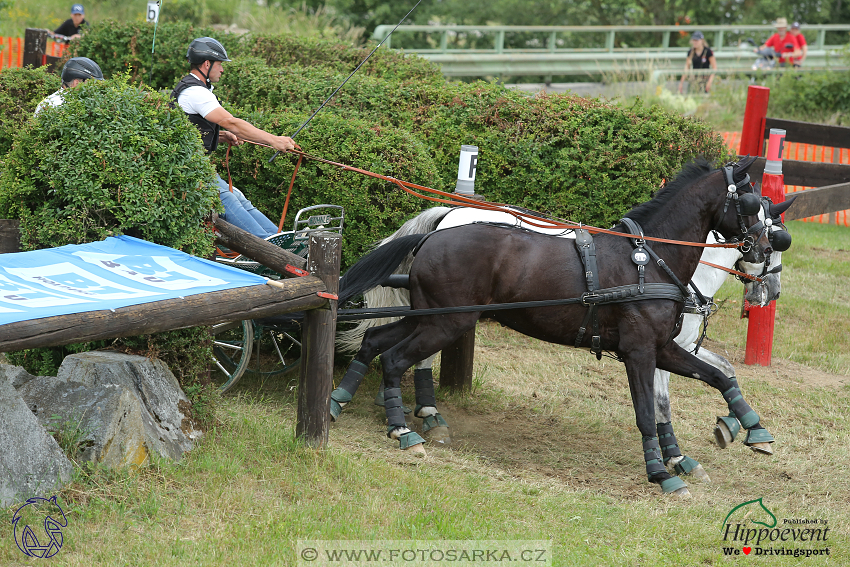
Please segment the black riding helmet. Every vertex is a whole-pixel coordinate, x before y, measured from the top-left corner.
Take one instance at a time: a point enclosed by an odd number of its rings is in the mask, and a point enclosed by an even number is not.
[[[200,65],[205,61],[231,61],[228,57],[224,46],[218,41],[210,37],[203,37],[193,40],[188,49],[187,54],[187,58],[192,66]]]
[[[100,67],[92,60],[86,57],[74,57],[69,60],[63,68],[61,75],[61,79],[64,84],[68,84],[76,79],[80,79],[84,81],[89,79],[104,80]]]

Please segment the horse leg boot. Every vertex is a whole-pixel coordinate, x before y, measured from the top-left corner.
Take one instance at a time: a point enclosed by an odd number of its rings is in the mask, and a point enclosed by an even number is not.
[[[628,376],[631,395],[636,417],[636,423],[642,435],[642,444],[648,481],[659,485],[663,493],[686,497],[690,495],[687,484],[678,477],[670,475],[663,463],[659,439],[655,434],[653,424],[654,360],[644,349],[644,352],[625,354],[625,363]]]
[[[436,404],[432,371],[430,364],[428,368],[417,368],[414,373],[414,380],[416,396],[416,405],[413,416],[423,419],[422,431],[431,441],[443,444],[451,444],[451,439],[449,426],[437,409]]]
[[[773,454],[770,444],[775,440],[766,429],[761,425],[759,416],[747,403],[735,383],[713,365],[707,363],[686,351],[678,345],[671,343],[658,351],[658,364],[660,368],[688,377],[703,381],[721,392],[729,407],[732,414],[741,425],[749,431],[744,444],[750,447],[753,451],[764,454]]]
[[[332,421],[336,421],[344,408],[352,399],[368,370],[370,363],[375,357],[394,345],[394,333],[409,326],[403,320],[370,329],[367,333],[355,358],[350,364],[338,387],[332,391],[330,399],[330,412]]]
[[[426,455],[423,445],[425,441],[422,437],[407,427],[402,405],[401,390],[398,386],[392,388],[385,388],[385,408],[387,419],[387,436],[392,439],[398,440],[400,449],[405,450],[409,450],[413,453],[422,456]]]
[[[725,416],[718,416],[716,425],[714,429],[715,440],[720,448],[726,448],[733,443],[740,430],[740,424],[730,407],[729,415]],[[696,356],[702,360],[714,366],[727,375],[734,386],[738,387],[734,367],[723,357],[705,349],[700,349]]]
[[[663,370],[655,369],[654,378],[654,386],[656,429],[662,452],[663,461],[666,466],[672,467],[677,475],[690,475],[703,482],[710,482],[710,478],[700,464],[694,459],[683,454],[678,445],[671,422],[671,411],[669,399],[669,372]]]

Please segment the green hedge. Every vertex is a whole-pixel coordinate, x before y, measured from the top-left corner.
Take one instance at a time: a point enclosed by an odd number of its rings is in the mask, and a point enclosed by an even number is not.
[[[46,72],[46,68],[5,68],[0,75],[0,129],[0,157],[11,149],[14,138],[18,131],[32,116],[38,103],[60,87],[61,81],[58,76]]]
[[[212,255],[213,232],[202,223],[212,210],[221,209],[212,166],[204,156],[199,133],[182,112],[170,109],[165,95],[129,85],[126,76],[107,81],[89,81],[76,88],[64,91],[64,105],[43,110],[37,118],[24,121],[11,151],[4,157],[0,183],[0,217],[21,219],[22,249],[27,250],[100,240],[111,234],[128,234],[204,257]],[[205,374],[211,354],[211,340],[206,329],[191,329],[150,336],[132,337],[111,344],[161,356],[186,386]],[[71,345],[63,349],[39,349],[9,354],[11,360],[41,374],[54,372],[64,354],[105,346],[105,342]]]

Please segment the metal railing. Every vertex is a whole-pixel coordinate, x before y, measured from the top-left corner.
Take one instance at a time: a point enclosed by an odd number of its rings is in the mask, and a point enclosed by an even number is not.
[[[406,25],[399,27],[385,43],[387,47],[395,46],[420,55],[442,66],[444,74],[451,76],[520,75],[561,75],[606,72],[628,67],[672,69],[683,66],[687,47],[674,44],[686,42],[692,31],[701,30],[705,35],[720,64],[725,61],[756,58],[749,52],[739,48],[741,41],[751,37],[761,44],[776,30],[771,25],[659,26],[526,26]],[[820,68],[835,67],[840,57],[839,52],[849,40],[850,24],[807,25],[803,31],[809,45],[806,67]],[[383,39],[394,26],[380,25],[374,30],[373,39]],[[739,68],[746,66],[739,61],[735,66]]]

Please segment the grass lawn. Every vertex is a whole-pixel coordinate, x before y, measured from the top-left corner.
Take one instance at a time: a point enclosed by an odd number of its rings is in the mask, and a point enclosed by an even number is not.
[[[743,391],[777,441],[773,457],[757,456],[739,442],[724,451],[717,448],[711,435],[715,416],[727,414],[721,396],[695,380],[674,377],[670,384],[675,428],[683,451],[703,464],[713,483],[689,482],[693,498],[685,500],[662,496],[657,487],[646,482],[625,372],[619,363],[524,337],[488,321],[478,325],[475,391],[465,397],[438,393],[440,406],[454,433],[451,447],[429,446],[426,459],[399,452],[385,436],[383,410],[371,403],[380,378],[370,371],[352,405],[331,429],[329,450],[315,451],[294,442],[295,400],[290,376],[273,382],[245,381],[219,405],[216,427],[208,431],[204,441],[178,464],[159,462],[137,472],[78,469],[78,479],[59,494],[69,519],[64,546],[51,562],[58,565],[297,565],[297,540],[551,540],[555,565],[724,565],[738,560],[777,565],[797,564],[802,559],[786,556],[763,558],[724,557],[721,529],[726,515],[738,504],[760,498],[777,519],[826,519],[830,538],[824,543],[799,542],[785,547],[805,549],[830,548],[830,555],[804,560],[819,565],[850,565],[850,485],[846,465],[850,443],[850,371],[847,276],[850,269],[850,230],[827,226],[790,222],[795,245],[783,256],[783,291],[779,304],[772,367],[748,367],[742,361],[746,322],[739,319],[741,286],[730,282],[717,295],[726,300],[710,326],[707,347],[734,361]],[[10,527],[0,539],[0,565],[36,565],[16,548]],[[413,406],[412,377],[402,383],[407,404]],[[13,509],[0,514],[8,527]]]

